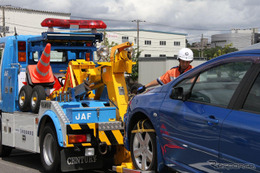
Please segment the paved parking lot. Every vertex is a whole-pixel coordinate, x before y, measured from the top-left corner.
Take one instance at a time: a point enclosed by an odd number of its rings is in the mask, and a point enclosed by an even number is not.
[[[9,157],[4,158],[0,158],[0,167],[1,173],[42,173],[43,171],[43,169],[41,165],[40,156],[39,154],[35,154],[19,150],[15,149]],[[90,173],[104,173],[104,171],[79,171],[76,173],[81,173],[85,172]],[[107,172],[111,172],[113,171],[109,171]]]

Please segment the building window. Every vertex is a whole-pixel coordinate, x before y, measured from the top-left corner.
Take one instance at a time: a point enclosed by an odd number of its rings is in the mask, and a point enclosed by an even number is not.
[[[151,45],[151,40],[145,40],[145,45]]]
[[[122,36],[122,43],[126,42],[130,41],[129,40],[128,36]]]
[[[160,54],[159,57],[166,57],[166,55],[164,54]]]
[[[151,57],[151,54],[146,54],[143,56],[147,57]]]
[[[174,46],[180,46],[180,42],[178,41],[174,41]]]
[[[160,45],[166,45],[166,41],[160,41]]]

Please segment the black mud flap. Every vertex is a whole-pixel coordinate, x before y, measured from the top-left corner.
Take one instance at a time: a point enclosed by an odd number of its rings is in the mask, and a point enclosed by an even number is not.
[[[93,156],[85,156],[85,149],[81,149],[80,151],[75,151],[74,148],[66,148],[62,149],[60,154],[61,158],[61,171],[64,172],[80,170],[102,169],[103,167],[103,159],[99,153],[95,150],[95,155]]]

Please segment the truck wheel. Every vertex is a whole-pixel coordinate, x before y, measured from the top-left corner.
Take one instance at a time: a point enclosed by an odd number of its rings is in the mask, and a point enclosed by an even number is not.
[[[153,128],[151,124],[146,120],[142,121],[141,121],[137,124],[135,126],[131,134],[130,143],[130,147],[132,160],[135,167],[137,169],[145,171],[155,171],[157,166],[157,162],[156,158],[157,153],[156,144],[156,136]],[[140,132],[134,131],[138,129],[144,129],[144,132]]]
[[[28,85],[24,85],[21,89],[19,93],[19,95],[18,104],[21,111],[26,112],[24,111],[29,111],[30,109],[30,100],[32,92],[32,87]]]
[[[33,113],[38,113],[40,105],[41,100],[45,100],[46,98],[45,90],[43,86],[39,85],[38,85],[34,87],[32,91],[31,97],[30,101],[31,99],[31,109]]]
[[[43,167],[46,172],[53,173],[60,172],[60,148],[57,141],[56,132],[52,124],[47,124],[44,128],[40,136],[40,156]]]
[[[12,150],[12,148],[7,146],[2,145],[2,121],[0,120],[1,121],[0,124],[0,157],[6,157],[10,155]]]

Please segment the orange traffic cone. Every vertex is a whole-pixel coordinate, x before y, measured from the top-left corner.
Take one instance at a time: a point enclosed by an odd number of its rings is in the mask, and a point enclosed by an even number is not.
[[[38,65],[28,65],[27,68],[28,79],[30,84],[33,85],[37,84],[41,84],[49,86],[53,85],[55,81],[51,66],[50,65],[50,57],[51,45],[52,44],[48,43],[45,48],[37,64]]]

